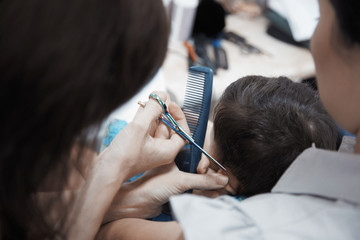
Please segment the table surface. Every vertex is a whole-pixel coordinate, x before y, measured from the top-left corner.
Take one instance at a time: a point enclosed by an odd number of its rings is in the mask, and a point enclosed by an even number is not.
[[[228,41],[222,41],[222,46],[225,50],[227,54],[229,68],[226,70],[218,69],[213,81],[213,93],[212,97],[214,103],[217,101],[227,86],[232,82],[246,75],[261,75],[271,77],[285,76],[297,82],[315,76],[315,69],[312,57],[310,51],[307,49],[287,44],[272,37],[265,33],[269,21],[264,17],[260,17],[251,19],[238,15],[229,15],[226,19],[226,25],[225,30],[234,32],[246,38],[247,42],[263,51],[266,54],[258,55],[254,54],[248,55],[243,54],[238,46]],[[183,44],[184,43],[171,41],[165,61],[161,69],[165,79],[166,90],[171,94],[177,103],[183,105],[188,70],[187,51]]]

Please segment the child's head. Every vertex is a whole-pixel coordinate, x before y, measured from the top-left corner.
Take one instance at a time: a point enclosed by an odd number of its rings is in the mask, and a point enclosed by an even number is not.
[[[269,192],[284,172],[300,153],[314,143],[317,148],[336,149],[337,127],[323,107],[316,92],[304,84],[293,82],[285,77],[269,78],[258,76],[248,76],[238,80],[227,87],[215,109],[213,134],[214,138],[215,157],[230,171],[232,176],[236,178],[236,187],[237,194],[252,195],[265,192]]]

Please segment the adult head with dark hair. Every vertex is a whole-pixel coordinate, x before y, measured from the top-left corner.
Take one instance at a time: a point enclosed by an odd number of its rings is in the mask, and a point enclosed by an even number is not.
[[[32,194],[40,190],[46,175],[55,174],[50,181],[53,188],[65,186],[69,170],[69,161],[70,151],[76,140],[84,143],[86,129],[98,126],[108,114],[132,96],[153,77],[162,63],[165,56],[169,29],[161,0],[144,1],[132,0],[113,0],[109,1],[87,0],[61,1],[31,0],[27,1],[5,0],[0,2],[0,66],[1,92],[0,97],[2,116],[0,183],[1,187],[0,206],[0,238],[19,239],[33,238],[42,239],[50,236],[55,232],[45,222],[38,208],[37,203],[33,201]]]
[[[340,31],[341,35],[339,32],[335,33],[346,42],[350,45],[356,44],[360,44],[360,21],[358,11],[360,5],[359,1],[353,0],[330,0],[330,2],[333,7],[335,11],[337,22],[332,26],[336,29],[335,31]]]
[[[0,154],[0,239],[7,239],[93,239],[101,224],[130,214],[134,217],[150,217],[159,211],[166,200],[161,192],[155,193],[150,189],[135,188],[123,190],[122,185],[129,178],[150,169],[154,169],[165,164],[171,164],[178,152],[185,143],[181,137],[161,127],[157,121],[163,110],[156,101],[150,100],[144,107],[139,109],[134,118],[114,139],[110,145],[99,155],[87,153],[89,130],[99,129],[102,122],[112,111],[131,97],[155,75],[163,61],[166,53],[169,28],[167,16],[161,0],[112,0],[104,2],[99,0],[50,1],[44,0],[2,0],[0,4],[0,104],[3,113]],[[179,124],[186,128],[185,117],[180,108],[172,102],[166,93],[157,92]],[[208,181],[194,180],[182,181],[183,188],[177,188],[176,192],[198,186],[205,188],[223,187],[227,182]],[[126,209],[119,214],[119,209]]]
[[[317,148],[334,150],[336,146],[337,128],[334,122],[324,109],[316,92],[304,84],[293,82],[286,77],[268,78],[260,76],[247,76],[236,81],[227,87],[215,109],[214,120],[214,140],[215,154],[218,160],[231,172],[230,183],[237,193],[249,196],[270,191],[280,177],[301,152],[315,144]]]
[[[360,7],[360,2],[355,0],[319,0],[320,12],[320,16],[318,24],[311,41],[311,49],[315,64],[317,83],[321,100],[329,113],[339,125],[351,133],[358,134],[360,127],[360,111],[358,111],[358,105],[360,101],[360,70],[359,66],[360,62],[360,16],[357,11]]]

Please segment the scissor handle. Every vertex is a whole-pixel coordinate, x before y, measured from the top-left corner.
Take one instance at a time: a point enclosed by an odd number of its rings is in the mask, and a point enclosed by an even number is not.
[[[167,109],[167,107],[163,100],[156,94],[154,93],[150,93],[149,98],[153,98],[154,100],[158,101],[158,102],[163,109],[164,114],[168,112]]]
[[[163,109],[163,113],[168,119],[175,127],[180,129],[182,130],[180,126],[179,126],[175,120],[170,114],[167,109],[167,105],[164,102],[157,94],[153,93],[152,92],[149,96],[149,98],[153,98],[154,100],[158,101],[158,102]]]

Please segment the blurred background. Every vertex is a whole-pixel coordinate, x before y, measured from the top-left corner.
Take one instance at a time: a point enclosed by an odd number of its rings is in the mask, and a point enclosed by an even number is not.
[[[167,91],[175,102],[182,106],[184,99],[188,70],[189,66],[200,65],[211,67],[214,73],[212,100],[212,109],[226,87],[232,82],[246,75],[263,75],[269,77],[285,76],[297,82],[306,82],[316,89],[315,78],[315,69],[309,47],[309,42],[317,23],[319,12],[317,0],[304,0],[300,1],[290,0],[163,0],[171,25],[171,33],[166,60],[156,76],[145,88],[109,117],[109,121],[115,118],[130,122],[137,110],[139,100],[147,101],[149,93],[155,90]]]
[[[300,1],[288,0],[204,0],[200,1],[192,0],[164,0],[171,22],[171,35],[167,57],[163,66],[162,71],[165,78],[166,89],[174,96],[178,103],[182,104],[187,74],[187,68],[192,65],[203,65],[211,67],[214,71],[213,98],[215,102],[230,83],[246,75],[285,76],[297,82],[303,81],[313,83],[315,71],[314,65],[309,48],[309,41],[315,28],[319,14],[318,4],[316,0],[304,0]]]

